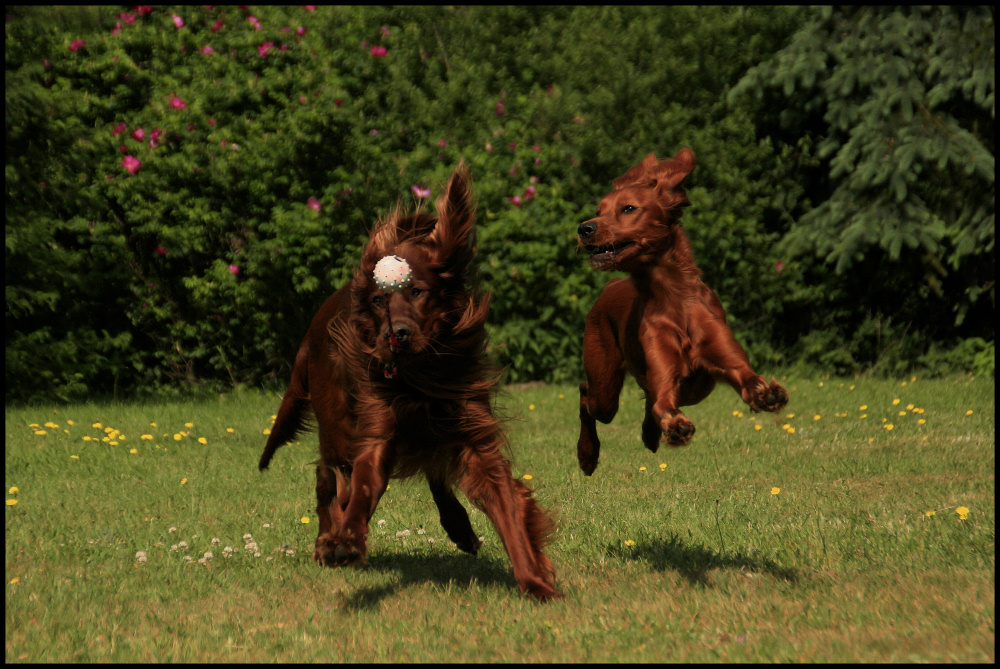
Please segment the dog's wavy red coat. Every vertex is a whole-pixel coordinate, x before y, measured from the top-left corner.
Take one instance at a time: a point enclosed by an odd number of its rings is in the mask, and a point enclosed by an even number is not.
[[[474,213],[466,170],[461,164],[448,181],[446,192],[437,202],[437,217],[426,214],[403,215],[398,209],[374,229],[352,281],[329,298],[317,313],[297,355],[291,379],[258,467],[266,469],[275,451],[305,428],[310,412],[319,431],[320,453],[316,486],[319,533],[315,545],[314,560],[333,567],[367,559],[369,522],[390,478],[425,474],[445,531],[461,550],[475,554],[481,544],[452,488],[456,485],[493,523],[512,562],[514,577],[521,590],[543,600],[556,596],[554,568],[542,551],[554,528],[550,516],[538,506],[527,487],[512,476],[510,461],[502,453],[506,441],[492,409],[499,374],[485,355],[488,296],[476,300],[466,287],[465,274],[474,253]],[[412,270],[412,282],[404,290],[387,294],[374,284],[373,266],[387,254],[404,258]]]
[[[578,442],[578,461],[585,474],[592,474],[598,463],[600,446],[595,421],[610,423],[619,409],[619,397],[626,371],[633,376],[646,395],[645,416],[641,431],[643,444],[655,453],[664,434],[671,445],[687,445],[696,429],[679,408],[701,402],[720,380],[732,386],[753,411],[779,411],[789,401],[787,391],[773,380],[769,383],[754,372],[743,348],[735,339],[725,321],[725,313],[716,294],[703,282],[679,219],[689,201],[679,185],[695,167],[694,153],[685,147],[671,159],[658,161],[653,153],[613,182],[613,189],[599,203],[597,215],[578,226],[579,243],[592,253],[590,263],[597,270],[621,269],[631,276],[610,281],[589,313],[584,331],[584,363],[587,379],[580,387],[581,432]]]

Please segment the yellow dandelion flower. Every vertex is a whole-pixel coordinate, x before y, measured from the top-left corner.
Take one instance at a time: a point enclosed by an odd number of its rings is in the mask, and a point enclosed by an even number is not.
[[[870,437],[868,440],[869,443],[873,443],[874,441],[874,437]]]
[[[738,410],[733,410],[732,414],[735,418],[736,417],[742,416],[742,413]]]
[[[910,383],[915,382],[917,377],[915,376],[911,376]]]
[[[307,516],[303,516],[300,520],[301,523],[303,524],[307,524],[311,521],[310,520]]]
[[[926,422],[926,420],[922,418],[921,418],[917,420],[918,425],[924,425]]]
[[[795,413],[790,413],[786,415],[787,416],[785,417],[790,419],[795,417]]]
[[[892,400],[892,405],[895,406],[899,404],[900,403],[900,399],[898,398],[896,398]]]
[[[139,438],[142,440],[153,440],[154,437],[150,434],[144,434]]]
[[[662,472],[663,471],[667,468],[667,464],[665,463],[661,463],[659,464],[659,468]]]
[[[770,491],[771,496],[772,495],[777,495],[781,492],[780,488],[776,487],[772,487]]]
[[[178,433],[173,434],[173,438],[175,441],[179,441],[182,439],[182,435]]]
[[[859,408],[859,410],[864,411],[866,411],[868,407],[867,405],[861,405]]]
[[[624,543],[625,546],[630,547],[634,546],[635,544],[634,540],[625,540]]]
[[[34,433],[36,435],[43,436],[47,434],[47,431],[43,430],[35,430]]]
[[[276,420],[277,416],[275,413],[274,415],[270,415],[272,416],[270,417],[273,423]]]
[[[7,499],[6,501],[6,505],[9,506],[14,506],[18,504],[18,500],[14,499]]]
[[[194,423],[189,422],[185,422],[187,423],[184,423],[184,426],[189,429],[194,427]]]
[[[114,440],[110,440],[109,443],[111,446],[115,446],[119,445],[119,442]]]
[[[13,577],[9,582],[9,584],[14,585],[18,583],[19,583],[20,580],[19,577]]]
[[[79,456],[77,455],[70,455],[70,458],[73,459],[79,459]]]
[[[227,429],[226,427],[226,432],[231,434],[236,432],[235,431],[234,428],[230,427],[228,427]]]
[[[794,434],[796,430],[795,427],[789,427],[787,431],[789,435],[790,434]]]
[[[760,431],[762,429],[762,425],[759,424],[755,424],[754,426],[754,430],[756,431]]]
[[[813,416],[813,420],[816,421],[820,420],[821,419],[821,415],[820,414],[816,414]]]
[[[83,442],[84,441],[92,441],[92,439],[90,436],[86,436],[86,435],[82,437]]]
[[[266,429],[262,430],[262,434],[267,435],[269,435],[271,432],[270,428],[264,428]]]
[[[72,420],[68,420],[66,421],[68,425],[73,426],[75,425],[75,422]]]
[[[558,393],[558,399],[563,399],[565,398],[564,394],[560,393],[559,395]]]
[[[867,418],[867,414],[861,414],[860,419],[865,419]]]
[[[100,422],[96,422],[92,424],[92,428],[99,429],[103,428],[103,426]]]
[[[955,507],[955,512],[960,515],[968,515],[970,512],[969,508],[964,506],[960,506],[956,508]]]
[[[16,486],[11,486],[9,490],[9,494],[16,494],[19,492],[19,488]]]
[[[134,455],[138,453],[138,451],[136,448],[132,448],[129,452]]]
[[[189,480],[185,477],[186,478],[182,478],[180,483],[181,485],[185,485],[188,481]]]
[[[151,422],[150,425],[152,427],[157,427],[157,423],[155,422]]]
[[[892,423],[888,423],[882,426],[885,428],[883,429],[890,430],[894,429],[894,425]]]
[[[203,445],[207,445],[208,442],[206,438],[204,437],[199,437],[197,441],[201,444]]]
[[[648,469],[644,466],[640,466],[639,469],[639,471],[645,471]]]
[[[533,476],[529,474],[524,474],[522,477],[523,480],[532,480],[533,478]]]
[[[929,517],[934,516],[936,513],[936,511],[932,510],[928,510],[930,511],[925,512],[924,516]]]
[[[45,427],[52,429],[58,428],[60,426],[59,425],[53,422],[49,421],[44,424]]]
[[[529,411],[531,411],[535,410],[536,407],[535,404],[531,403],[528,407]]]
[[[898,412],[898,416],[903,416],[907,415],[907,412],[902,410]]]
[[[914,408],[914,404],[911,403],[906,406],[906,408],[908,411],[912,411]]]
[[[969,416],[973,414],[973,410],[970,409],[965,412],[965,416]]]
[[[823,387],[824,385],[824,384],[821,380],[818,384],[818,387]]]

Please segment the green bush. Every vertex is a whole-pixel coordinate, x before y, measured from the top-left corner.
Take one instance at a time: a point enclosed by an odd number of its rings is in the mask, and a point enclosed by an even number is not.
[[[10,8],[6,25],[7,102],[6,351],[7,400],[69,399],[91,394],[132,394],[179,387],[217,388],[284,381],[309,320],[323,299],[348,279],[371,226],[397,204],[428,208],[460,159],[470,164],[479,213],[478,282],[492,294],[491,346],[512,381],[580,379],[583,318],[610,276],[592,271],[576,248],[575,231],[616,177],[652,150],[662,157],[690,145],[700,161],[689,185],[692,203],[684,219],[700,268],[727,308],[731,325],[757,365],[769,367],[802,360],[846,370],[877,363],[893,346],[872,346],[856,326],[869,304],[855,292],[861,276],[817,275],[817,265],[787,252],[781,241],[822,190],[803,176],[803,153],[761,132],[771,111],[749,96],[726,97],[747,70],[776,52],[813,13],[795,8],[670,7],[185,7],[124,10],[101,7]],[[898,358],[907,364],[953,333],[891,318],[915,345]],[[879,280],[904,290],[909,278],[880,275],[877,261],[871,266]],[[885,323],[892,306],[876,304],[871,317]],[[940,290],[964,290],[969,284],[947,279]],[[821,303],[830,327],[809,314]]]

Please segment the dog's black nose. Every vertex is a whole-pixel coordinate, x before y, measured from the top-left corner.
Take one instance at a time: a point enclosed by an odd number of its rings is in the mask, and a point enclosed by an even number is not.
[[[598,226],[594,221],[586,221],[579,226],[578,230],[578,234],[581,239],[588,239],[596,233]]]
[[[397,340],[402,343],[406,341],[409,337],[411,335],[411,331],[410,327],[404,324],[400,324],[393,327],[393,331]]]

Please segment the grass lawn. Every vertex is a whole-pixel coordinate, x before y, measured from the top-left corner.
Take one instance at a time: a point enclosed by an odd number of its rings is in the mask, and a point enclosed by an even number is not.
[[[576,467],[578,392],[571,386],[510,387],[502,402],[514,417],[509,427],[516,476],[529,477],[538,499],[559,518],[559,534],[549,549],[565,599],[543,605],[519,595],[499,540],[482,513],[471,513],[474,527],[487,541],[477,558],[457,551],[440,528],[427,485],[421,480],[393,481],[372,519],[369,566],[334,570],[313,564],[315,437],[279,450],[268,473],[255,467],[280,397],[251,393],[178,404],[95,404],[6,410],[6,662],[994,662],[995,656],[995,388],[993,379],[958,377],[947,379],[783,379],[792,399],[782,415],[752,414],[727,387],[686,412],[698,429],[691,446],[648,452],[639,439],[643,400],[634,384],[626,386],[619,415],[610,426],[598,425],[603,454],[593,478]]]

